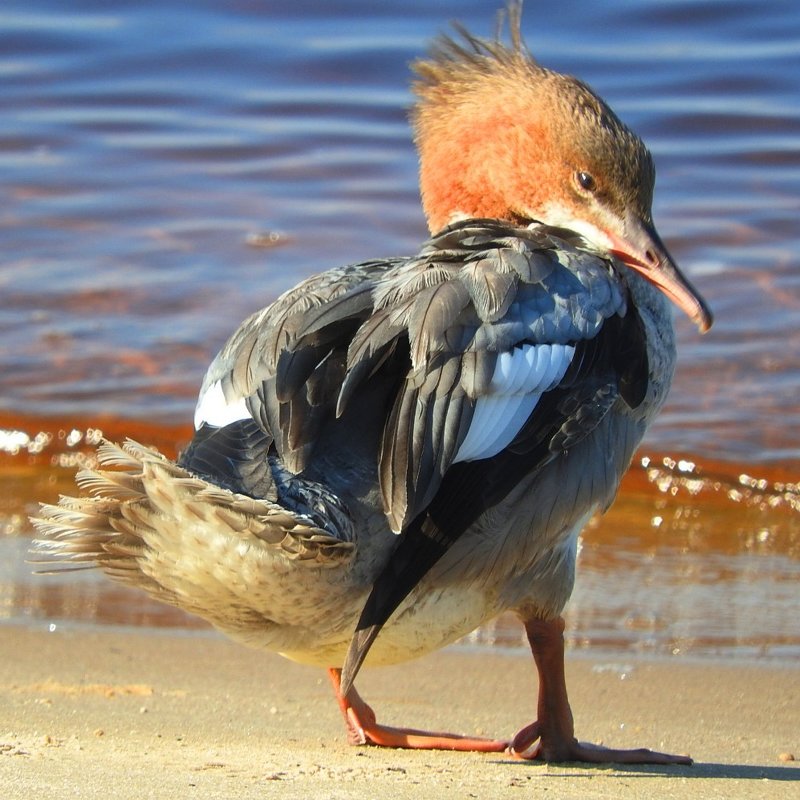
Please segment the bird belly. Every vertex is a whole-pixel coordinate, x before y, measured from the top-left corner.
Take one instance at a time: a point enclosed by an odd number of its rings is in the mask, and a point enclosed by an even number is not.
[[[376,640],[365,662],[365,666],[381,666],[399,663],[423,656],[456,641],[499,613],[493,599],[479,587],[450,586],[415,592],[398,610],[387,623]],[[361,608],[356,606],[346,635],[320,636],[310,649],[281,648],[280,654],[296,662],[326,667],[342,665]],[[256,643],[252,638],[245,643],[252,645]]]

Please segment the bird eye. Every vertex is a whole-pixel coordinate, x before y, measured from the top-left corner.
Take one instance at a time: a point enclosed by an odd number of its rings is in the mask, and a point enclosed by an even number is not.
[[[575,180],[583,191],[593,192],[597,186],[592,175],[584,171],[579,171],[575,173]]]

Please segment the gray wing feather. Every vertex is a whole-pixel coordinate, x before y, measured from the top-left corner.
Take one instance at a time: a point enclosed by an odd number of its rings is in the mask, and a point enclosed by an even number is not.
[[[380,464],[380,478],[385,511],[393,530],[401,529],[431,501],[468,430],[477,400],[488,392],[499,354],[525,343],[570,343],[594,337],[607,317],[624,311],[623,289],[613,286],[619,279],[606,262],[583,251],[573,259],[574,247],[559,239],[557,250],[538,228],[527,238],[524,232],[508,241],[496,236],[444,234],[440,251],[433,246],[381,278],[375,291],[377,312],[402,307],[413,369],[400,390],[386,426]],[[419,273],[431,270],[444,282],[419,292]],[[563,442],[573,441],[576,432],[571,429],[562,433]],[[350,352],[349,373],[357,368],[356,352]],[[476,243],[476,251],[457,247],[459,241]],[[599,402],[598,414],[608,410]]]
[[[397,383],[387,409],[374,410],[385,416],[376,467],[385,512],[393,530],[400,530],[432,501],[469,428],[477,401],[488,393],[500,354],[528,344],[570,344],[595,337],[608,317],[625,313],[625,287],[608,262],[588,252],[575,235],[542,226],[521,228],[492,221],[472,221],[451,227],[425,245],[417,256],[351,266],[312,277],[245,322],[213,363],[204,386],[218,381],[234,397],[246,397],[249,411],[272,436],[287,468],[297,474],[309,464],[320,429],[329,424],[351,425],[357,431],[360,420],[347,416],[358,390],[373,379],[387,379],[389,368]],[[561,431],[562,440],[569,443],[590,420],[583,420]],[[600,390],[594,413],[605,414],[605,395]]]

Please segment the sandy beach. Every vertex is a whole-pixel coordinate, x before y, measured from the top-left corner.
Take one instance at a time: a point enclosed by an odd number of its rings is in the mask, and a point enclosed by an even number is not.
[[[342,723],[325,675],[315,669],[294,665],[275,655],[251,651],[216,636],[90,630],[49,632],[8,625],[0,628],[0,782],[5,800],[44,798],[312,798],[524,797],[591,798],[777,798],[798,796],[800,769],[790,755],[800,757],[800,669],[735,666],[707,663],[656,663],[570,658],[568,674],[578,735],[583,739],[625,747],[646,746],[691,754],[697,762],[691,767],[591,767],[523,762],[507,756],[353,748],[345,744]],[[509,735],[533,718],[536,679],[528,660],[517,655],[447,651],[404,666],[365,671],[358,686],[384,722],[499,736]]]

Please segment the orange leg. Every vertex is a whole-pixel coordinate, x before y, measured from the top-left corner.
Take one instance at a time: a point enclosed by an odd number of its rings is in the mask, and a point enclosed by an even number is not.
[[[520,758],[535,759],[551,762],[565,762],[673,764],[689,765],[693,760],[687,756],[666,754],[645,749],[620,750],[579,742],[574,735],[573,719],[567,694],[564,670],[564,621],[560,618],[550,621],[530,618],[523,621],[539,675],[538,720],[519,731],[511,742],[511,751]]]
[[[386,726],[377,723],[374,712],[358,694],[354,687],[344,696],[340,690],[341,669],[329,668],[328,673],[334,688],[335,694],[346,723],[348,743],[355,745],[371,745],[384,747],[489,752],[504,752],[508,747],[510,742],[504,741],[468,737],[454,734],[428,732],[419,730]]]

